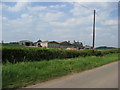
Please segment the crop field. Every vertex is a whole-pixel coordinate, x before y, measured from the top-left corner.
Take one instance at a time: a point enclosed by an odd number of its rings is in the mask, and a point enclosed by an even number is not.
[[[5,88],[15,88],[25,86],[27,85],[45,81],[73,73],[81,72],[82,71],[103,65],[109,63],[113,62],[118,60],[118,56],[120,52],[119,50],[70,50],[52,49],[42,48],[26,47],[15,44],[3,44],[2,47],[2,63],[3,61],[2,70],[2,87]]]

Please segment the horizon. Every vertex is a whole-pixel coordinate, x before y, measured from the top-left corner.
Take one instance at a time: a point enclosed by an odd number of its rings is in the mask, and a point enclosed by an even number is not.
[[[18,43],[20,41],[16,41],[6,42],[1,43],[3,42],[1,40],[0,44],[5,44],[9,44],[17,42]],[[95,48],[100,47],[108,47],[119,48],[114,46],[101,45],[99,46],[95,46]],[[85,45],[82,41],[83,46],[91,46],[92,48],[92,45],[86,44]],[[40,40],[43,41],[53,41],[58,42],[60,41],[50,40]],[[74,40],[73,41],[67,40],[63,40],[65,41],[69,42],[67,41],[73,42]],[[39,40],[35,41],[30,41],[33,42],[34,43],[38,41]],[[77,41],[75,42],[79,42],[81,41]],[[22,39],[21,41],[23,41]],[[27,40],[29,41],[31,40]]]

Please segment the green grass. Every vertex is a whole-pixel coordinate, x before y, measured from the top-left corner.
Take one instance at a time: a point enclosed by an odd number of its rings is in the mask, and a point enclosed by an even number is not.
[[[59,59],[47,61],[27,62],[22,62],[14,64],[8,63],[2,66],[2,84],[3,88],[11,88],[20,87],[25,85],[32,84],[45,81],[56,78],[61,76],[71,74],[69,73],[74,73],[79,72],[96,67],[109,63],[113,62],[118,60],[118,54],[108,54],[108,55],[100,57],[93,56],[83,57],[74,58],[68,59],[63,59],[61,60]]]

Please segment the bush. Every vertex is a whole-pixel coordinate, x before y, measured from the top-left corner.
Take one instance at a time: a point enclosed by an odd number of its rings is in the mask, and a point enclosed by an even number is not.
[[[51,49],[35,48],[11,48],[3,47],[2,50],[2,62],[4,63],[8,62],[15,63],[25,61],[23,62],[28,61],[39,61],[44,60],[57,59],[57,58],[59,59],[70,58],[78,57],[93,56],[91,55],[96,56],[101,56],[111,53],[118,53],[118,51],[114,50],[116,51],[106,51],[90,50],[65,50],[55,49]]]

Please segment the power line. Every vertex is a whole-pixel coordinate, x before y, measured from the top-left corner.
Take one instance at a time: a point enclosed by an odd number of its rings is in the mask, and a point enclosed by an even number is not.
[[[79,4],[80,6],[87,9],[88,10],[92,11],[93,12],[95,10],[97,10],[96,15],[100,16],[99,15],[98,11],[99,12],[101,12],[100,9],[93,9],[85,5],[81,4]]]
[[[94,10],[84,5],[80,4],[79,3],[80,6],[86,8],[87,10],[94,11]]]

